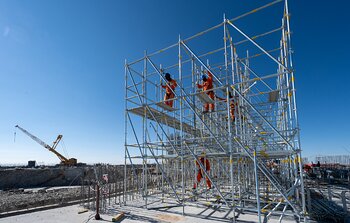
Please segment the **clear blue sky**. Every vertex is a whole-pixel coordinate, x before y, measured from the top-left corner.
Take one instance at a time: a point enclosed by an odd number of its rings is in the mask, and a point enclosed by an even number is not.
[[[57,157],[46,151],[19,131],[14,143],[14,125],[19,124],[50,144],[58,134],[63,134],[66,147],[69,155],[83,162],[100,162],[123,163],[124,121],[123,111],[124,83],[124,59],[137,59],[143,54],[143,50],[153,51],[176,42],[179,34],[187,37],[221,22],[224,13],[231,18],[269,2],[260,0],[234,1],[175,1],[153,0],[149,1],[121,0],[116,1],[20,0],[0,0],[0,163],[24,163],[31,159],[48,163],[57,163]],[[303,150],[305,155],[311,157],[317,154],[348,154],[346,147],[350,152],[349,109],[349,91],[350,75],[348,68],[349,37],[350,33],[347,14],[350,3],[346,1],[308,1],[296,0],[289,3],[292,16],[293,46],[295,52],[294,61],[296,72],[296,84]],[[257,27],[265,21],[255,23]]]

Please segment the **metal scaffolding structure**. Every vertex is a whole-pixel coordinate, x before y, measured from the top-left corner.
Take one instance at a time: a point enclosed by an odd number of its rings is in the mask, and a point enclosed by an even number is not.
[[[146,208],[158,208],[170,203],[182,207],[182,213],[186,214],[186,207],[193,205],[201,205],[228,211],[226,218],[234,221],[243,212],[256,212],[260,223],[278,215],[280,222],[285,217],[291,217],[303,221],[306,215],[304,189],[302,173],[301,151],[295,92],[291,42],[290,19],[287,0],[277,0],[231,19],[224,18],[221,23],[186,39],[179,37],[177,43],[149,54],[145,51],[143,57],[133,62],[125,62],[125,179],[132,178],[132,184],[125,180],[123,204],[136,204]],[[168,81],[163,76],[169,72],[179,85],[173,91],[173,108],[165,104],[163,99],[164,91],[160,86]],[[214,100],[196,86],[201,82],[202,73],[213,73],[214,85],[212,90],[215,95]],[[243,22],[255,20],[257,14],[271,17],[272,24],[262,24],[256,29],[257,23],[249,27]],[[210,182],[213,188],[207,189],[204,180],[196,189],[192,188],[199,171]],[[205,103],[215,104],[215,110],[207,113],[202,111]],[[211,169],[207,169],[201,158],[210,161]],[[136,165],[142,165],[142,172],[132,167]],[[127,171],[127,166],[131,166],[131,171]]]

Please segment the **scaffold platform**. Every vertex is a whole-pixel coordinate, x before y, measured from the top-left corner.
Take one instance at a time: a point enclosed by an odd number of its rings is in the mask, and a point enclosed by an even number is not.
[[[148,119],[168,126],[178,130],[181,130],[181,126],[182,126],[182,130],[187,133],[195,136],[200,134],[200,130],[195,128],[192,126],[186,123],[181,122],[177,119],[154,108],[147,106],[140,106],[142,107],[138,107],[130,109],[128,111],[136,115],[147,118]]]

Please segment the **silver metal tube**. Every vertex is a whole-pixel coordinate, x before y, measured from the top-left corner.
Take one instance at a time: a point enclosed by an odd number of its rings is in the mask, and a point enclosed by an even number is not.
[[[253,40],[246,34],[237,27],[232,23],[228,20],[227,19],[227,23],[237,30],[240,33],[251,42],[262,51],[269,57],[278,64],[287,70],[289,70],[286,67],[277,60],[270,54],[258,44]]]
[[[258,172],[257,163],[256,152],[256,148],[254,148],[254,166],[255,182],[256,191],[257,207],[259,223],[261,223],[261,215],[260,200],[259,183]]]

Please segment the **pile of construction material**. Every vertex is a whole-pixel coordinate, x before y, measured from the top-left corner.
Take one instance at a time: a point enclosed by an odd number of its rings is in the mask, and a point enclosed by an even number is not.
[[[311,218],[312,218],[319,221],[332,222],[344,222],[344,219],[348,216],[348,212],[338,205],[333,201],[329,200],[320,193],[317,192],[313,190],[310,190],[311,200],[310,204],[307,207],[309,213]]]

